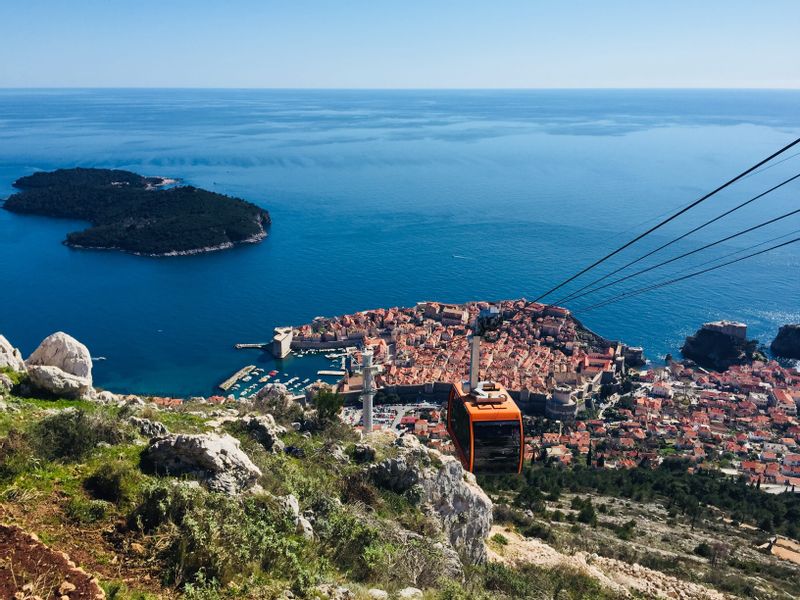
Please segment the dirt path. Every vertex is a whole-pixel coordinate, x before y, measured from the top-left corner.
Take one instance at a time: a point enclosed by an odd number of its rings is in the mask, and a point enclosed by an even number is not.
[[[98,584],[97,580],[75,565],[66,554],[50,549],[35,536],[27,533],[15,526],[0,525],[0,598],[16,599],[20,600],[38,598],[45,600],[66,598],[70,600],[100,600],[105,598],[105,594]]]

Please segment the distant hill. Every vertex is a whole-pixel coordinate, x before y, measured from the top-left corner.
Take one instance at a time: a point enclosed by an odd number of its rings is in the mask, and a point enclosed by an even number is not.
[[[146,177],[124,170],[73,168],[32,174],[13,182],[19,191],[8,198],[3,205],[5,209],[16,213],[85,220],[93,226],[82,231],[69,233],[64,244],[79,248],[112,249],[148,256],[165,256],[205,252],[229,248],[237,244],[256,242],[266,237],[266,228],[271,222],[268,212],[249,202],[191,186],[163,187],[171,181],[157,177]]]

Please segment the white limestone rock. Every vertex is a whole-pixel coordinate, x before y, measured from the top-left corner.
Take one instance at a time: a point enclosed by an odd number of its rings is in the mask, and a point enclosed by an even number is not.
[[[455,457],[443,455],[437,451],[426,448],[412,435],[405,435],[398,438],[395,443],[399,451],[397,458],[388,458],[369,468],[370,475],[377,485],[400,493],[411,492],[419,496],[421,508],[438,521],[451,545],[462,557],[465,562],[478,564],[486,561],[485,541],[491,529],[493,505],[489,498],[476,482],[474,475],[464,470],[461,464]]]
[[[355,600],[356,596],[349,588],[333,584],[320,584],[315,589],[315,597],[327,600]]]
[[[48,393],[65,398],[95,398],[95,393],[92,387],[92,363],[90,353],[85,346],[70,336],[62,332],[56,332],[46,338],[26,361],[31,384],[35,387]]]
[[[26,361],[27,366],[43,366],[56,367],[70,375],[87,380],[90,386],[92,382],[92,361],[88,348],[74,338],[63,332],[56,332],[43,340],[39,346]]]
[[[400,590],[397,595],[399,599],[406,600],[410,600],[423,598],[424,594],[420,589],[413,587],[407,587]]]
[[[103,390],[95,393],[95,400],[101,403],[106,404],[118,404],[122,402],[122,397],[107,390]]]
[[[14,385],[13,381],[6,375],[0,372],[0,397],[8,393],[13,389]]]
[[[310,521],[303,516],[299,516],[297,521],[296,528],[297,533],[301,534],[304,538],[310,541],[313,541],[315,536],[312,524],[311,525]]]
[[[67,373],[55,366],[41,366],[36,365],[28,367],[28,372],[30,384],[38,389],[59,397],[70,399],[92,398],[94,393],[90,380]]]
[[[169,434],[167,427],[159,421],[155,421],[145,418],[131,416],[128,420],[139,433],[144,436],[150,438],[158,436],[164,436]]]
[[[277,424],[274,418],[270,413],[265,415],[244,417],[239,420],[250,435],[252,435],[264,448],[274,453],[283,451],[285,445],[278,437],[286,433],[286,428]]]
[[[0,368],[8,368],[14,371],[21,372],[25,372],[26,370],[25,363],[19,350],[13,347],[3,335],[0,335]]]
[[[207,434],[174,434],[154,438],[145,452],[145,456],[158,472],[173,475],[189,474],[199,478],[210,490],[235,495],[256,489],[258,479],[262,474],[260,470],[240,448],[240,442],[231,435]]]

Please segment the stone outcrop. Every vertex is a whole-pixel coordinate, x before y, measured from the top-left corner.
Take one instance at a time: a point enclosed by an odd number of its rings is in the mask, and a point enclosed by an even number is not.
[[[45,339],[27,360],[26,364],[32,385],[51,394],[67,398],[85,398],[94,396],[92,385],[92,363],[90,354],[86,346],[63,332],[56,332]]]
[[[131,416],[128,420],[140,434],[146,437],[150,437],[165,436],[169,434],[167,427],[161,422],[135,416]]]
[[[758,342],[754,340],[748,340],[732,336],[722,332],[702,328],[693,335],[687,337],[681,351],[684,357],[693,361],[702,367],[717,371],[724,371],[733,365],[745,364],[757,360],[761,360],[765,358],[758,350]]]
[[[287,515],[293,522],[297,532],[310,541],[314,539],[314,532],[312,523],[307,516],[300,513],[300,505],[298,500],[294,495],[290,494],[279,498]]]
[[[284,450],[285,445],[278,437],[286,433],[286,428],[277,424],[273,416],[269,414],[265,415],[243,417],[240,422],[247,432],[251,435],[266,449],[273,452],[280,452]]]
[[[2,335],[0,335],[0,368],[8,368],[14,371],[23,372],[26,370],[25,363],[19,350],[13,347],[7,339]]]
[[[414,435],[403,435],[396,440],[397,456],[386,459],[370,467],[369,473],[376,485],[401,493],[409,493],[419,498],[422,509],[439,522],[447,539],[467,563],[483,563],[486,559],[485,540],[488,536],[492,523],[492,502],[475,481],[474,475],[465,471],[458,460],[422,446]]]
[[[211,490],[233,495],[255,488],[262,473],[258,468],[240,448],[240,441],[229,435],[207,434],[174,434],[153,438],[143,456],[160,474],[181,475],[187,474],[196,477]]]
[[[788,324],[780,327],[778,334],[771,344],[770,349],[773,354],[778,357],[794,359],[800,359],[800,324]]]
[[[0,396],[10,392],[14,386],[14,382],[6,375],[0,372]]]
[[[319,584],[314,590],[315,597],[327,600],[355,600],[356,596],[349,588],[335,584],[326,584]]]
[[[29,383],[37,389],[59,397],[71,399],[88,398],[92,396],[94,391],[90,383],[87,379],[69,374],[54,366],[28,366]]]
[[[91,384],[92,378],[92,365],[91,356],[87,347],[66,333],[56,332],[43,340],[39,346],[26,361],[28,366],[36,365],[57,367],[66,373],[78,377],[88,379]]]

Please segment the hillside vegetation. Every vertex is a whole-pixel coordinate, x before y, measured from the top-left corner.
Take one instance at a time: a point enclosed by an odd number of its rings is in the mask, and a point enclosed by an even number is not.
[[[280,598],[294,596],[304,598],[374,598],[367,592],[375,587],[394,595],[407,587],[419,588],[427,599],[508,598],[622,598],[586,575],[567,567],[545,568],[534,565],[472,564],[455,558],[434,519],[422,509],[414,492],[398,494],[376,484],[369,476],[369,466],[398,453],[390,438],[371,441],[377,455],[361,464],[353,431],[337,420],[319,421],[294,409],[290,418],[302,418],[304,431],[289,430],[281,436],[285,451],[273,452],[243,424],[241,410],[217,410],[201,405],[181,410],[160,410],[149,404],[102,405],[94,402],[46,400],[9,396],[0,415],[0,508],[4,521],[36,534],[46,543],[69,554],[72,559],[97,576],[110,599],[191,598]],[[164,424],[173,433],[197,434],[212,431],[234,435],[261,473],[256,491],[236,496],[213,492],[193,483],[193,476],[157,475],[145,458],[149,437],[139,431],[130,417]],[[284,502],[289,495],[298,499],[299,513],[313,521],[313,536],[304,535]],[[264,412],[251,406],[249,414]]]
[[[162,189],[163,179],[143,177],[131,172],[119,170],[74,168],[34,174],[17,180],[14,184],[20,191],[5,200],[4,208],[17,213],[84,220],[93,224],[89,229],[68,234],[65,243],[73,247],[111,249],[146,255],[164,255],[196,252],[227,248],[236,244],[257,241],[266,235],[265,227],[270,224],[269,213],[252,203],[190,186],[181,186]]]

